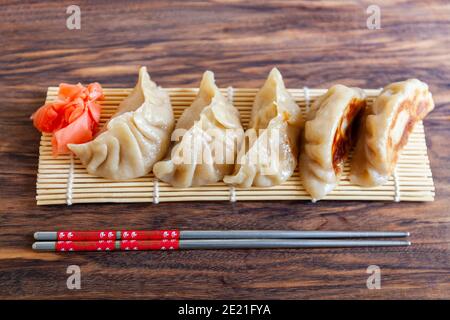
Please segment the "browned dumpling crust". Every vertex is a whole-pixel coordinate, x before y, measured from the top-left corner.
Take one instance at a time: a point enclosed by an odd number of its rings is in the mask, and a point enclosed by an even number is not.
[[[422,120],[435,106],[427,84],[416,79],[410,79],[405,81],[393,83],[386,86],[364,115],[358,141],[351,165],[351,181],[356,184],[369,187],[385,184],[391,175],[397,163],[399,154],[407,143],[416,123]]]
[[[307,118],[302,136],[302,149],[299,162],[300,164],[299,171],[302,178],[305,189],[310,194],[314,201],[321,199],[334,189],[340,178],[343,168],[343,164],[346,159],[354,141],[355,129],[362,111],[366,107],[365,95],[364,91],[358,88],[351,88],[341,85],[335,85],[328,90],[325,94],[317,99],[313,104]]]
[[[346,160],[350,150],[356,140],[357,129],[358,129],[361,112],[366,107],[366,101],[359,99],[353,99],[349,104],[345,111],[344,115],[341,119],[335,134],[332,146],[332,155],[333,167],[337,175],[342,173],[344,161]]]

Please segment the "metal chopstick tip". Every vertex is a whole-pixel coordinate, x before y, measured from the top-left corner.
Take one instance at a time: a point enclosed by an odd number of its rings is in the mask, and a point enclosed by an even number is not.
[[[56,247],[56,243],[54,242],[35,242],[34,244],[33,242],[32,248],[33,250],[42,251],[54,251]]]

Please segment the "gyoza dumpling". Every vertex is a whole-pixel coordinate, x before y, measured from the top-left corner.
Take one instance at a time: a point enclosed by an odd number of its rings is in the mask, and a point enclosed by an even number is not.
[[[351,164],[351,181],[362,186],[376,186],[386,183],[396,165],[399,154],[408,141],[409,135],[413,131],[415,124],[424,118],[434,107],[434,102],[426,84],[416,79],[411,79],[401,82],[393,83],[385,87],[381,94],[377,97],[372,106],[368,107],[363,119],[360,134]]]
[[[343,85],[335,85],[313,103],[309,112],[302,137],[302,150],[300,154],[299,171],[301,177],[306,191],[310,194],[314,201],[321,199],[327,194],[334,189],[340,178],[341,173],[343,169],[343,164],[354,141],[355,121],[365,107],[365,94],[361,89],[355,88],[349,88]]]
[[[286,89],[280,72],[275,67],[270,73],[265,83],[256,96],[253,104],[250,128],[246,132],[246,141],[242,146],[238,156],[238,160],[233,174],[224,178],[225,183],[243,187],[255,186],[260,187],[268,187],[281,184],[289,178],[293,173],[297,164],[298,150],[297,146],[299,134],[303,122],[300,109]]]
[[[123,100],[115,113],[102,131],[94,140],[87,143],[76,145],[72,144],[68,146],[71,151],[75,153],[86,167],[88,173],[106,178],[120,180],[130,179],[142,176],[151,171],[153,164],[164,156],[170,144],[170,135],[174,126],[174,118],[169,96],[166,92],[152,81],[145,67],[141,67],[139,71],[139,80],[130,95]]]
[[[173,136],[182,137],[180,141],[174,144],[171,152],[166,159],[155,164],[153,171],[157,178],[174,186],[179,187],[199,186],[214,183],[222,180],[223,176],[230,173],[233,168],[237,151],[243,139],[243,131],[238,110],[233,106],[231,101],[224,97],[215,83],[214,74],[210,71],[206,71],[203,76],[197,96],[189,108],[184,111],[177,123]]]

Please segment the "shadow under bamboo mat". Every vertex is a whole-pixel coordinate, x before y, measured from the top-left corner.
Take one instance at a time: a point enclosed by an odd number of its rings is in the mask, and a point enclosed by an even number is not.
[[[305,192],[297,170],[291,178],[282,185],[269,188],[232,188],[222,182],[200,187],[183,188],[175,188],[161,181],[157,181],[151,173],[137,179],[122,181],[109,180],[88,174],[79,160],[71,155],[60,155],[56,159],[52,157],[51,144],[51,134],[43,134],[41,138],[39,164],[37,178],[37,205],[118,202],[126,203],[137,202],[213,201],[274,200],[311,200],[310,196]],[[435,191],[427,151],[423,123],[419,122],[416,126],[400,157],[394,174],[385,185],[372,188],[363,188],[350,183],[348,176],[349,170],[349,161],[347,161],[339,185],[323,199],[325,200],[434,201]],[[130,93],[132,89],[104,88],[105,99],[101,102],[102,106],[101,125],[105,123],[115,111],[122,100]],[[254,97],[258,89],[246,89],[234,88],[233,93],[233,104],[239,109],[243,126],[247,127]],[[188,88],[165,89],[169,92],[176,120],[180,116],[184,109],[188,107],[196,96],[198,89]],[[305,89],[289,89],[304,114],[311,103],[319,96],[327,91],[323,89]],[[58,87],[48,87],[46,102],[54,100],[57,95]],[[379,93],[380,89],[366,89],[369,105]],[[227,89],[222,89],[223,94],[227,95]]]

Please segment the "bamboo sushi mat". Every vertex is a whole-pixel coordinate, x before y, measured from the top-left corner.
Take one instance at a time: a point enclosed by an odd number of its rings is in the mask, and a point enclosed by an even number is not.
[[[305,192],[297,170],[291,178],[282,185],[269,188],[253,188],[242,189],[230,187],[223,182],[201,187],[193,187],[185,189],[175,188],[154,178],[153,173],[137,179],[122,181],[115,181],[89,175],[78,159],[69,155],[61,155],[54,159],[51,152],[51,134],[43,134],[40,143],[40,152],[37,179],[37,205],[119,202],[123,203],[140,202],[208,201],[276,200],[311,200],[310,196]],[[400,156],[395,172],[386,185],[373,188],[362,188],[350,183],[348,178],[349,166],[347,161],[339,185],[323,200],[434,201],[435,190],[427,152],[423,123],[419,122],[410,136],[409,141]],[[240,111],[242,123],[245,129],[249,121],[253,99],[258,89],[229,89],[221,89],[225,95],[232,94],[233,103]],[[122,89],[104,88],[105,100],[101,102],[102,106],[101,126],[105,123],[115,111],[121,101],[130,93],[131,89]],[[172,88],[167,90],[170,95],[175,117],[179,117],[185,108],[189,106],[197,94],[198,89]],[[327,90],[321,89],[289,89],[304,114],[315,99]],[[56,99],[58,87],[48,87],[47,102]],[[379,89],[366,89],[369,105],[379,93]]]

